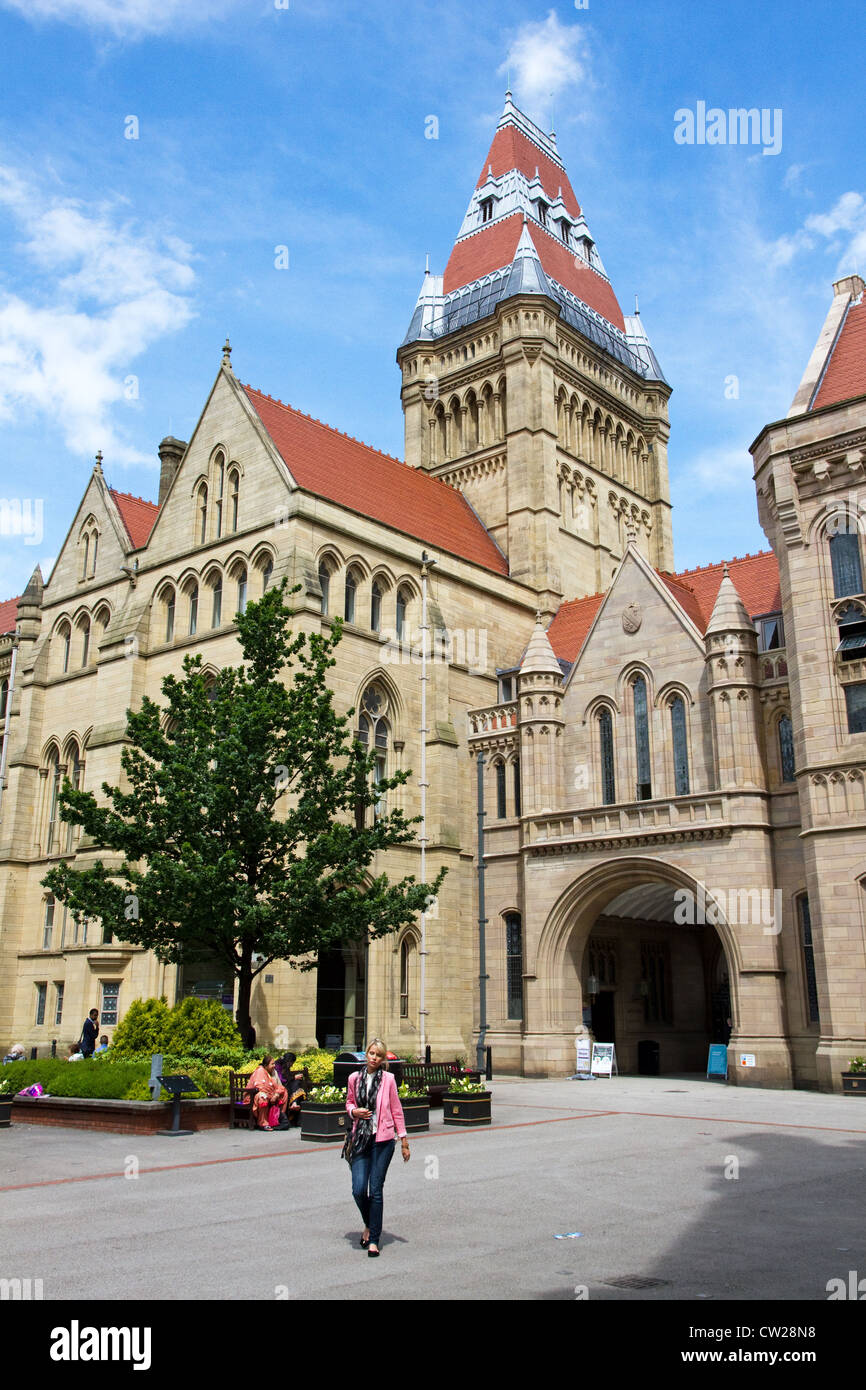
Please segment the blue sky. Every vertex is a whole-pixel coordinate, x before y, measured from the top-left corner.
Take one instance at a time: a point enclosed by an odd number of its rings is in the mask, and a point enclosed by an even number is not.
[[[208,394],[228,332],[238,377],[390,453],[403,454],[396,349],[408,326],[428,252],[433,270],[442,271],[501,111],[507,70],[517,103],[547,128],[553,112],[560,151],[624,310],[637,291],[645,324],[672,387],[670,465],[678,569],[767,547],[756,518],[748,446],[765,422],[785,415],[829,306],[832,279],[866,265],[862,98],[857,63],[864,28],[862,3],[769,0],[690,6],[683,0],[589,0],[589,5],[511,2],[263,0],[0,0],[0,44],[5,57],[0,116],[0,496],[42,500],[44,533],[38,544],[0,533],[0,598],[20,592],[37,559],[47,571],[66,533],[99,448],[112,486],[154,499],[158,481],[157,443],[166,432],[188,438]],[[782,110],[781,151],[768,156],[756,145],[679,145],[674,141],[675,111],[708,105]],[[438,118],[438,140],[424,138],[430,114]],[[274,266],[279,246],[288,248],[288,269]]]

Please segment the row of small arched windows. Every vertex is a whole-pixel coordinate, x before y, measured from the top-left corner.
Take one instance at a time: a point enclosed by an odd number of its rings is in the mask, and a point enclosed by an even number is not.
[[[342,616],[345,622],[360,626],[368,626],[372,632],[381,632],[384,625],[386,599],[391,589],[389,581],[381,574],[374,577],[366,594],[366,580],[360,568],[351,564],[346,568],[343,586]],[[321,612],[323,616],[332,616],[339,601],[335,582],[338,572],[337,563],[327,556],[319,562],[318,577],[321,593]],[[409,636],[409,625],[414,595],[408,585],[402,584],[396,587],[393,627],[398,640]],[[363,621],[369,615],[369,623]]]
[[[195,512],[194,527],[196,544],[203,544],[237,532],[239,524],[240,486],[241,469],[239,465],[228,462],[225,452],[220,448],[215,453],[210,464],[209,479],[201,479],[195,490]]]
[[[266,550],[251,567],[245,560],[238,560],[225,571],[219,568],[212,568],[201,583],[194,575],[179,586],[172,581],[165,582],[157,591],[155,609],[156,635],[158,640],[169,643],[180,637],[192,637],[205,628],[217,629],[237,613],[245,614],[252,582],[254,595],[260,597],[270,585],[274,566],[273,557]]]

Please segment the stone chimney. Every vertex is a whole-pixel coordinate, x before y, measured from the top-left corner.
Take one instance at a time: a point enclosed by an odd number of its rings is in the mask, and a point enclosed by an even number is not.
[[[161,507],[177,473],[187,445],[186,441],[181,441],[171,436],[167,436],[159,444],[158,451],[161,467],[158,500],[158,505]]]

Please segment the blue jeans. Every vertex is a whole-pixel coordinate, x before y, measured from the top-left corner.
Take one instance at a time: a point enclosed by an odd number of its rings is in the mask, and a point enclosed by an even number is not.
[[[386,1173],[394,1152],[395,1139],[372,1143],[367,1153],[352,1158],[352,1193],[365,1225],[370,1229],[370,1243],[378,1245],[381,1235],[383,1219],[383,1189]]]

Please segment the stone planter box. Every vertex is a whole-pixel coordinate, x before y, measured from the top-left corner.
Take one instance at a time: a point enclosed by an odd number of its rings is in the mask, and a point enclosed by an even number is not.
[[[0,1097],[0,1128],[9,1127],[11,1123],[11,1119],[13,1103],[13,1095]]]
[[[479,1125],[489,1125],[491,1121],[491,1107],[492,1093],[487,1091],[478,1093],[460,1094],[446,1093],[443,1098],[443,1120],[446,1125],[460,1125],[468,1127]]]
[[[342,1142],[345,1137],[348,1120],[348,1114],[344,1101],[321,1104],[317,1104],[306,1101],[301,1106],[301,1127],[300,1138],[311,1142],[326,1143]]]
[[[172,1103],[46,1096],[39,1098],[15,1096],[13,1105],[14,1123],[48,1125],[133,1134],[154,1134],[171,1127]],[[227,1128],[229,1100],[221,1098],[201,1098],[181,1101],[181,1128],[194,1131]]]
[[[866,1097],[866,1072],[842,1072],[843,1095],[852,1095]]]
[[[430,1106],[428,1097],[417,1098],[409,1098],[401,1100],[401,1104],[408,1134],[427,1132],[429,1128],[429,1112]]]

